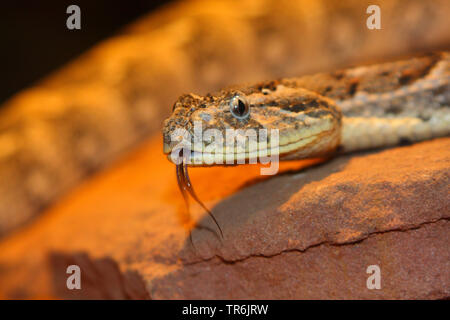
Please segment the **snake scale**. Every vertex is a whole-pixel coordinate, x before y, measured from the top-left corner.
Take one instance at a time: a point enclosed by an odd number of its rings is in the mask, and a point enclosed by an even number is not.
[[[329,1],[253,0],[228,1],[222,0],[192,0],[173,4],[149,15],[116,36],[104,42],[69,65],[31,88],[23,91],[2,105],[0,112],[0,237],[28,222],[91,174],[110,164],[126,151],[151,135],[159,135],[163,119],[169,115],[174,100],[183,92],[210,92],[232,84],[333,70],[369,61],[381,61],[391,57],[434,50],[447,50],[450,43],[448,11],[450,7],[449,1],[396,0],[377,1],[381,8],[382,30],[366,29],[366,8],[373,2],[356,0]],[[397,142],[389,130],[404,123],[395,118],[375,121],[380,127],[362,125],[359,104],[363,103],[365,112],[371,112],[384,101],[406,101],[408,106],[411,99],[429,99],[418,86],[442,64],[438,60],[444,56],[438,55],[413,61],[412,74],[397,78],[408,69],[386,70],[386,75],[371,79],[357,75],[323,75],[264,83],[271,93],[263,99],[286,95],[300,87],[310,91],[311,99],[318,93],[325,98],[316,100],[322,106],[330,100],[345,113],[353,112],[354,118],[342,117],[343,146],[358,149],[369,143],[387,144]],[[408,120],[415,130],[407,137],[434,135],[439,125],[426,126],[439,118],[424,109]],[[409,109],[393,108],[392,114],[407,116]],[[281,120],[287,123],[294,112],[285,111]],[[431,80],[422,84],[436,88],[438,81]],[[434,89],[435,97],[446,97],[438,89]],[[259,88],[249,87],[242,92],[248,94]],[[418,93],[399,94],[406,88]],[[437,105],[429,110],[441,112]],[[332,85],[332,91],[327,89],[326,83]],[[396,80],[405,83],[400,88]],[[352,133],[351,127],[362,134]],[[354,79],[361,79],[356,87]],[[378,95],[381,89],[389,91]],[[383,133],[378,135],[368,129]]]
[[[211,149],[207,149],[218,136],[197,137],[214,128],[224,138],[229,130],[241,130],[241,135],[250,130],[277,130],[279,134],[277,156],[281,160],[293,160],[334,154],[337,150],[346,152],[391,146],[450,135],[450,52],[440,52],[393,62],[365,66],[295,78],[290,78],[232,87],[204,96],[189,94],[181,96],[174,105],[172,115],[165,121],[163,131],[164,151],[172,162],[179,159],[170,154],[180,143],[175,132],[181,129],[188,131],[190,140],[185,142],[183,163],[177,163],[178,184],[186,200],[188,192],[211,214],[196,196],[188,176],[187,165],[215,165],[214,160],[219,160],[219,165],[243,163],[257,157],[260,152],[268,152],[272,142],[268,134],[258,140],[253,146],[249,143],[226,145],[223,138]],[[196,125],[201,127],[203,131],[199,133],[194,130]]]
[[[353,68],[297,78],[289,78],[227,88],[217,93],[204,96],[189,94],[181,96],[175,104],[170,118],[165,121],[163,131],[164,153],[169,154],[178,142],[171,139],[173,132],[178,129],[188,130],[192,139],[190,149],[193,158],[191,165],[206,165],[205,158],[212,155],[204,154],[208,142],[194,143],[194,123],[198,121],[204,131],[217,128],[225,137],[227,129],[241,130],[277,129],[279,133],[279,155],[281,159],[299,159],[329,154],[335,151],[338,147],[345,152],[397,145],[401,142],[414,142],[450,134],[450,54],[446,51],[394,62]],[[253,152],[262,150],[251,150],[248,145],[239,153],[235,148],[231,150],[224,148],[215,150],[222,158],[230,153],[235,161],[242,157],[248,160]],[[243,110],[233,111],[236,98]]]

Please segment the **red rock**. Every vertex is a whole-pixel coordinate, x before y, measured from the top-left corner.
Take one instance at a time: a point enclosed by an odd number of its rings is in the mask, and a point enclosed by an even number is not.
[[[278,176],[261,178],[257,166],[193,168],[190,176],[198,194],[213,211],[225,234],[222,243],[214,233],[200,228],[193,232],[194,251],[188,237],[182,199],[177,188],[173,165],[162,156],[160,137],[156,137],[139,151],[112,168],[84,184],[63,200],[33,225],[0,243],[0,296],[8,298],[56,297],[61,298],[199,298],[374,299],[443,299],[449,297],[450,285],[449,219],[450,213],[449,176],[450,158],[450,137],[393,149],[343,156],[321,164],[314,160],[284,163]],[[81,290],[76,293],[65,289],[66,265],[79,264],[85,277]],[[381,290],[367,290],[368,265],[378,265],[381,270]],[[193,205],[193,216],[203,225],[214,230],[215,226],[199,207]]]

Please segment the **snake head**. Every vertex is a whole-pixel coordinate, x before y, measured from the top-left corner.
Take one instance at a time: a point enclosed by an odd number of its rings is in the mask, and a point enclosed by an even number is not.
[[[331,100],[305,89],[288,87],[282,84],[270,82],[251,86],[229,88],[212,95],[200,96],[190,94],[181,96],[174,104],[172,114],[164,123],[163,135],[164,151],[172,162],[176,162],[178,150],[183,147],[190,159],[189,165],[205,165],[241,163],[263,156],[276,156],[287,157],[295,152],[309,156],[319,153],[317,148],[328,149],[338,146],[338,133],[340,129],[340,113]]]

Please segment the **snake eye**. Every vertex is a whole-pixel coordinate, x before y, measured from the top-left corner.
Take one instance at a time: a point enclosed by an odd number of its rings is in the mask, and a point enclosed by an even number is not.
[[[243,97],[237,96],[236,96],[231,99],[230,104],[230,110],[234,117],[235,117],[239,119],[244,119],[248,117],[250,112],[250,109],[247,102],[245,101]]]

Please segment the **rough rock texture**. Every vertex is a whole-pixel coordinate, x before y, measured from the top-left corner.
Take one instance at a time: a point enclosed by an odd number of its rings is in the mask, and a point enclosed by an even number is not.
[[[283,163],[277,176],[261,178],[258,166],[221,167],[191,169],[191,177],[196,191],[214,213],[225,233],[222,243],[214,232],[215,226],[199,207],[193,206],[193,215],[204,228],[197,228],[193,233],[194,250],[187,236],[187,225],[182,199],[177,188],[173,165],[162,157],[160,137],[155,137],[146,146],[117,165],[84,184],[32,225],[0,243],[0,298],[170,298],[285,298],[289,299],[336,298],[442,299],[450,297],[450,222],[450,195],[449,191],[450,161],[450,137],[397,148],[338,157],[325,163],[313,160]],[[65,288],[66,266],[77,263],[82,269],[82,290],[70,291]],[[381,269],[381,290],[367,290],[368,265],[378,265]]]
[[[160,130],[163,119],[169,115],[174,102],[181,94],[191,92],[202,94],[235,84],[294,76],[317,72],[327,72],[352,65],[379,62],[409,55],[450,48],[450,0],[377,0],[376,4],[382,7],[382,27],[379,31],[366,28],[367,6],[374,4],[372,0],[296,0],[187,0],[177,1],[144,17],[115,36],[99,44],[68,65],[38,84],[18,94],[0,107],[0,237],[31,221],[85,178],[112,163],[127,151]]]

